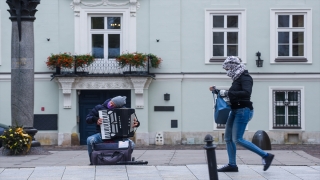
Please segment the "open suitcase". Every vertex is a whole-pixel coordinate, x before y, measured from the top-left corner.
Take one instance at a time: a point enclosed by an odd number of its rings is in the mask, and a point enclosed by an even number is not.
[[[148,164],[148,161],[135,161],[135,157],[131,157],[132,155],[133,150],[130,141],[121,142],[121,141],[118,143],[103,143],[95,144],[93,147],[93,151],[91,155],[91,161],[93,165],[135,165]]]

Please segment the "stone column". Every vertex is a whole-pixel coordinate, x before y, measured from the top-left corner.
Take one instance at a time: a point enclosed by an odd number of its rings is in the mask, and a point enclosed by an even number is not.
[[[34,112],[34,32],[33,23],[35,19],[36,7],[40,2],[40,0],[7,0],[6,2],[9,6],[10,9],[8,10],[11,16],[9,19],[12,21],[12,28],[11,51],[11,117],[12,117],[11,121],[12,125],[22,125],[27,133],[31,135],[33,138],[32,146],[38,146],[41,144],[35,141],[33,136],[36,134],[37,130],[33,128]]]

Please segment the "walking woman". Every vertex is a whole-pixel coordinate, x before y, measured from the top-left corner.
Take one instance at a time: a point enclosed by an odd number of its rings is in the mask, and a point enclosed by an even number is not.
[[[252,78],[247,70],[245,70],[245,66],[238,57],[230,56],[225,60],[223,64],[223,69],[227,70],[227,76],[232,78],[233,82],[229,90],[216,90],[225,99],[229,99],[231,105],[231,111],[228,118],[226,125],[225,132],[225,139],[229,161],[228,164],[218,169],[218,172],[238,172],[238,168],[236,162],[236,144],[239,144],[245,148],[261,156],[264,165],[263,170],[266,171],[271,164],[274,157],[274,155],[266,152],[247,140],[243,139],[244,132],[246,127],[248,123],[252,118],[254,112],[252,103],[250,99],[252,91],[253,82]],[[213,86],[208,89],[214,93],[215,93],[215,86]]]

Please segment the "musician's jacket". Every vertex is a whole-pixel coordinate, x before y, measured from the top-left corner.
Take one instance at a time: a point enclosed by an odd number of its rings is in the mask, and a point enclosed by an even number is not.
[[[101,134],[100,125],[97,125],[97,122],[99,118],[99,110],[106,110],[108,109],[107,105],[112,98],[109,99],[108,99],[102,104],[96,105],[90,112],[86,117],[86,122],[89,124],[96,124],[96,130],[99,134],[100,132]],[[136,127],[140,126],[140,122],[138,120],[138,126]],[[121,107],[124,108],[125,108],[125,106]]]

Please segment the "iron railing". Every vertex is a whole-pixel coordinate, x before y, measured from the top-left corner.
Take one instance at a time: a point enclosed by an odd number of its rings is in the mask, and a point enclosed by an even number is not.
[[[108,75],[115,74],[113,75],[122,74],[129,74],[146,75],[150,75],[149,70],[149,60],[147,63],[145,67],[139,67],[129,66],[121,67],[117,61],[113,58],[109,58],[105,59],[101,58],[97,58],[90,66],[83,68],[74,66],[74,68],[73,69],[63,68],[61,70],[61,75],[72,75],[76,74],[81,76],[84,75]]]

